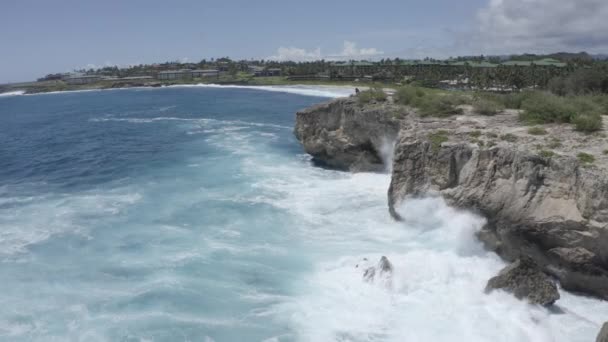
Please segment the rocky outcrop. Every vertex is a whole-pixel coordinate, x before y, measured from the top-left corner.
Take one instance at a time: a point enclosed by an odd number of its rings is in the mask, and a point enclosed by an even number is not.
[[[396,219],[400,219],[399,204],[405,197],[432,194],[441,195],[453,206],[475,210],[488,218],[488,224],[479,234],[479,238],[492,250],[511,262],[522,256],[529,256],[548,273],[558,278],[565,289],[584,292],[608,299],[608,242],[608,157],[601,151],[608,148],[605,136],[587,136],[562,125],[547,125],[547,136],[532,136],[517,121],[516,113],[507,113],[493,117],[482,117],[469,114],[441,119],[429,119],[410,117],[402,126],[395,149],[391,184],[389,190],[389,211]],[[581,151],[596,156],[593,164],[583,164],[576,156]]]
[[[554,304],[560,297],[557,287],[549,277],[545,274],[541,270],[532,259],[524,257],[516,261],[502,270],[498,275],[490,279],[486,287],[486,292],[490,292],[497,289],[501,289],[513,293],[514,296],[520,299],[526,299],[531,303],[546,306]]]
[[[337,169],[353,171],[381,171],[385,169],[385,161],[392,153],[392,144],[396,137],[399,129],[399,122],[394,115],[394,107],[388,103],[364,106],[359,105],[354,97],[327,102],[301,111],[296,114],[295,135],[302,144],[306,152],[313,156],[314,161],[322,165]]]
[[[596,342],[608,342],[608,322],[606,323],[604,323],[596,339]]]
[[[377,265],[376,266],[368,267],[364,272],[363,279],[369,282],[373,282],[377,275],[380,278],[387,278],[392,276],[393,269],[392,265],[386,256],[382,256]]]
[[[588,135],[573,131],[570,125],[543,125],[542,135],[529,134],[528,127],[518,122],[518,111],[507,111],[494,116],[473,115],[470,107],[463,107],[464,114],[441,118],[417,116],[410,108],[394,105],[389,102],[361,106],[353,97],[322,104],[297,113],[295,133],[305,149],[317,162],[338,169],[356,171],[375,171],[384,169],[383,161],[390,160],[390,156],[383,157],[384,146],[397,134],[392,165],[392,177],[388,194],[389,212],[396,219],[401,219],[400,204],[407,197],[433,195],[443,196],[450,205],[475,211],[486,217],[489,224],[477,235],[489,248],[511,262],[523,256],[529,257],[545,271],[559,280],[565,289],[582,292],[608,299],[608,238],[608,153],[608,137],[603,133]],[[583,152],[594,156],[594,161],[577,157]],[[608,117],[604,117],[604,127],[608,127]]]

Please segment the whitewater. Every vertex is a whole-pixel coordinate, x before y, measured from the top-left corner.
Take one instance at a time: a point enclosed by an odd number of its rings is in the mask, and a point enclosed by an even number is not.
[[[607,303],[562,291],[555,310],[530,305],[503,292],[483,293],[486,281],[506,265],[495,254],[485,251],[473,235],[485,223],[482,217],[450,208],[439,198],[409,200],[399,210],[405,222],[395,222],[388,216],[386,192],[390,181],[390,174],[361,173],[353,174],[315,167],[293,136],[294,113],[299,109],[353,92],[349,88],[281,87],[250,88],[198,85],[163,88],[61,93],[44,96],[3,96],[0,100],[0,270],[0,341],[509,341],[592,341],[608,316]],[[395,266],[391,285],[363,281],[363,268],[376,263],[384,255]]]

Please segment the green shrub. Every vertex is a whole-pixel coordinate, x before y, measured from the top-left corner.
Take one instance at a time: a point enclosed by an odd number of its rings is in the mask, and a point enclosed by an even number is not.
[[[359,104],[365,104],[373,102],[371,101],[381,102],[386,101],[387,97],[386,93],[384,91],[380,86],[374,86],[369,89],[359,92],[358,96],[357,94]]]
[[[576,112],[575,112],[574,108],[566,99],[549,93],[536,92],[526,98],[522,103],[523,112],[520,113],[520,119],[523,121],[534,124],[553,123],[569,123]]]
[[[553,149],[562,147],[562,144],[560,140],[554,137],[553,137],[547,146]]]
[[[582,152],[577,155],[578,160],[584,165],[592,164],[595,160],[595,158],[593,155],[586,153]]]
[[[571,122],[575,125],[576,130],[586,132],[592,132],[597,131],[602,129],[602,118],[600,114],[596,112],[586,112],[588,113],[583,113],[575,115]]]
[[[402,105],[410,105],[415,106],[419,103],[419,99],[423,97],[426,94],[422,88],[410,86],[404,86],[397,89],[394,96],[395,102]]]
[[[605,149],[602,153],[605,155],[608,155],[608,149],[606,151]]]
[[[469,131],[469,135],[474,138],[479,138],[482,134],[482,132],[478,130],[470,132]]]
[[[431,145],[433,151],[436,152],[440,149],[442,143],[446,142],[449,140],[448,136],[448,132],[444,130],[438,130],[438,131],[431,133],[428,137],[430,141]]]
[[[463,100],[461,96],[457,95],[439,94],[427,94],[426,96],[420,97],[416,106],[421,116],[435,116],[442,117],[459,114],[462,114],[463,110],[456,107],[461,104]]]
[[[544,128],[536,126],[532,127],[531,126],[528,130],[528,133],[532,135],[546,135],[547,133],[547,132]]]
[[[479,98],[473,102],[473,111],[482,115],[494,115],[500,112],[504,107],[496,102],[485,99]]]
[[[497,134],[492,132],[488,132],[486,135],[491,138],[498,138],[498,135]]]
[[[514,135],[510,133],[506,133],[508,134],[505,134],[500,137],[501,139],[502,140],[510,142],[516,142],[518,140],[517,136]]]
[[[552,157],[556,154],[552,151],[546,150],[541,150],[539,153],[540,156],[547,159]]]
[[[588,96],[589,100],[593,102],[600,107],[599,108],[599,109],[602,115],[608,115],[608,94],[599,94],[597,95],[592,95]]]

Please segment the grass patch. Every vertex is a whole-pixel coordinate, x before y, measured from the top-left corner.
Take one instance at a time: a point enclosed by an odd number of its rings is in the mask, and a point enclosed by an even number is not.
[[[528,133],[532,135],[546,135],[547,133],[547,132],[544,128],[536,126],[532,127],[531,126],[528,130]]]
[[[522,102],[523,113],[522,111],[519,116],[521,120],[531,124],[558,123],[569,123],[571,119],[575,114],[575,111],[573,107],[565,98],[549,93],[539,92],[535,92]]]
[[[500,135],[501,140],[509,142],[516,142],[518,140],[517,136],[514,135],[510,133],[508,133],[501,136]]]
[[[577,159],[582,163],[580,164],[587,165],[591,164],[595,161],[595,157],[593,155],[586,153],[582,152],[577,155]]]
[[[444,130],[438,130],[438,131],[431,133],[428,137],[430,141],[432,150],[435,152],[438,152],[440,148],[443,143],[448,141],[449,140],[448,136],[448,132]]]
[[[548,150],[541,150],[540,152],[539,150],[539,155],[542,157],[547,159],[552,157],[556,154],[552,151]]]
[[[462,114],[463,110],[457,107],[467,101],[461,95],[445,94],[427,94],[419,99],[415,105],[418,109],[419,114],[422,116],[429,116],[446,117],[448,116]]]
[[[586,132],[592,132],[597,131],[602,129],[602,118],[600,112],[588,112],[584,113],[578,114],[572,118],[572,122],[574,125],[576,130]]]
[[[386,101],[387,97],[386,93],[384,91],[380,86],[374,86],[369,89],[362,91],[357,95],[358,101],[361,104],[367,104],[373,102],[382,102]]]
[[[522,103],[522,111],[519,116],[522,121],[531,124],[558,123],[570,123],[574,124],[576,130],[586,132],[594,132],[602,129],[602,108],[598,103],[594,102],[592,97],[587,96],[561,97],[550,93],[542,92],[532,92]]]
[[[549,142],[547,146],[552,149],[559,148],[563,146],[561,142],[558,138],[553,137],[550,142]]]
[[[469,131],[469,135],[474,138],[479,138],[482,134],[482,132],[478,130],[470,132]]]
[[[427,94],[423,89],[419,87],[409,86],[404,86],[397,89],[394,95],[395,103],[403,105],[417,106],[420,102],[422,98]]]
[[[477,98],[473,103],[473,111],[479,114],[484,115],[495,115],[504,109],[504,106],[494,101],[482,98]]]

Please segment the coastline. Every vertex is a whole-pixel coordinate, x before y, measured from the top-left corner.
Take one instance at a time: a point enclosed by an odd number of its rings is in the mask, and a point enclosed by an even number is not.
[[[84,92],[106,91],[130,89],[159,89],[182,88],[215,88],[238,89],[248,89],[289,93],[307,96],[311,96],[331,98],[347,97],[355,93],[355,88],[365,89],[368,87],[357,85],[339,85],[305,82],[307,83],[297,82],[286,84],[272,84],[246,85],[235,83],[181,83],[157,85],[128,85],[117,87],[106,87],[102,85],[83,87],[72,87],[68,89],[56,90],[49,88],[39,91],[30,92],[26,89],[17,87],[0,93],[0,97],[43,95]]]
[[[316,81],[291,81],[284,77],[261,77],[248,80],[203,80],[171,82],[162,82],[158,81],[141,83],[137,82],[108,82],[104,81],[89,84],[77,85],[68,85],[62,82],[33,82],[9,84],[0,85],[0,97],[4,96],[25,95],[82,91],[89,91],[140,88],[190,87],[220,87],[254,89],[267,90],[296,87],[311,88],[321,88],[334,90],[351,89],[354,94],[354,88],[366,89],[370,84],[366,82]]]

